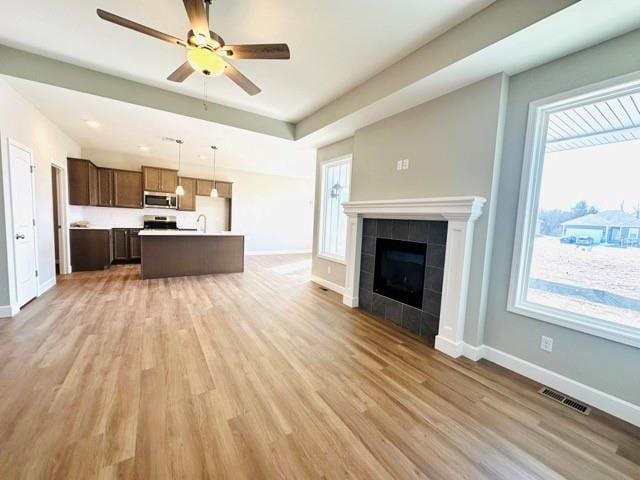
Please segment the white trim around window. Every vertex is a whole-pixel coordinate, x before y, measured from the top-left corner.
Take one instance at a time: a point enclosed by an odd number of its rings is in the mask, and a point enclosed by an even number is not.
[[[587,316],[527,301],[526,296],[527,291],[526,287],[530,272],[535,234],[542,173],[545,154],[545,145],[549,116],[555,112],[640,91],[640,71],[535,101],[530,102],[523,163],[515,239],[507,307],[508,311],[631,346],[640,347],[640,329],[597,318]]]
[[[346,252],[346,224],[347,218],[342,209],[341,203],[337,212],[334,210],[332,213],[333,217],[329,220],[327,217],[329,213],[327,210],[327,172],[329,168],[346,165],[346,178],[342,179],[346,182],[346,194],[342,196],[344,201],[350,200],[352,155],[349,154],[328,160],[321,163],[320,204],[318,238],[318,249],[316,256],[319,258],[341,264],[346,264],[346,256],[337,254],[334,248],[326,245],[326,232],[328,222],[336,223],[340,221],[334,216],[338,214],[344,223],[344,246]],[[337,225],[332,225],[333,228],[337,228]]]

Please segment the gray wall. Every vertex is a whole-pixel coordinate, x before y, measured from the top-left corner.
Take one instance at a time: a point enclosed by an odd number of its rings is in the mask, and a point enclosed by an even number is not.
[[[506,309],[523,154],[529,101],[538,99],[627,73],[640,70],[640,57],[637,52],[640,41],[640,30],[512,77],[510,83],[501,175],[499,189],[494,258],[491,271],[491,293],[489,297],[484,341],[488,345],[633,403],[640,406],[640,349],[627,346],[522,316],[509,313]],[[547,335],[554,338],[554,352],[549,354],[539,349],[540,335]]]
[[[344,287],[345,283],[346,269],[344,264],[337,262],[327,260],[317,257],[320,201],[321,177],[321,164],[326,161],[339,157],[353,153],[353,137],[321,148],[317,150],[315,199],[313,242],[312,265],[312,275],[322,278],[340,287]]]
[[[474,195],[485,197],[488,201],[483,214],[476,224],[473,249],[465,339],[468,343],[478,344],[485,311],[484,305],[488,287],[488,268],[484,268],[490,259],[490,248],[494,205],[493,197],[500,163],[500,145],[508,80],[502,75],[497,75],[446,95],[360,130],[355,134],[351,199],[356,200],[371,200]],[[396,171],[396,161],[407,158],[411,164],[408,170]]]

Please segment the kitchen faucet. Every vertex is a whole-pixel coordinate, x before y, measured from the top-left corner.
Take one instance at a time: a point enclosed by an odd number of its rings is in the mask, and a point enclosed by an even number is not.
[[[204,220],[204,229],[201,231],[204,233],[206,233],[207,219],[205,215],[203,214],[201,214],[197,217],[196,224],[199,224],[200,218],[203,218]]]

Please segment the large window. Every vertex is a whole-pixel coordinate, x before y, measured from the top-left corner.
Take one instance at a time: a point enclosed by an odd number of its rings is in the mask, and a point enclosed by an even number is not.
[[[321,203],[318,256],[340,262],[345,262],[347,218],[342,209],[342,203],[348,201],[350,193],[351,157],[349,156],[322,163],[321,174]]]
[[[631,345],[640,346],[640,80],[635,76],[531,103],[509,301],[511,311]]]

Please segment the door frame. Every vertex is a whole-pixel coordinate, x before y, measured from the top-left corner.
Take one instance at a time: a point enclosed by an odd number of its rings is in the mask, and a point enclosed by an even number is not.
[[[58,212],[58,217],[61,227],[59,234],[60,275],[71,273],[70,256],[70,248],[67,205],[68,207],[68,188],[67,165],[57,160],[51,160],[51,166],[57,170]],[[54,272],[55,270],[55,257],[54,259]]]
[[[36,214],[35,174],[33,171],[35,168],[35,159],[33,150],[25,145],[7,136],[7,154],[8,160],[7,164],[9,176],[9,196],[11,212],[11,236],[12,246],[13,278],[15,290],[14,292],[16,304],[17,304],[17,296],[18,282],[14,222],[13,189],[12,176],[13,178],[11,151],[11,146],[24,150],[30,154],[32,172],[30,177],[32,194],[32,216],[36,223],[33,225],[34,251],[35,264],[39,274],[38,242],[38,220]],[[36,278],[36,297],[40,296],[41,292],[40,279],[39,275]]]

